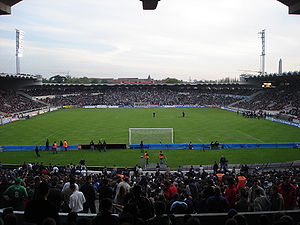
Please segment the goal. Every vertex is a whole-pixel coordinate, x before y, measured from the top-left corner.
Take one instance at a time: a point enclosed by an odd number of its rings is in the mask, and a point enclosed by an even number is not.
[[[142,140],[144,144],[166,143],[173,143],[173,128],[129,128],[129,144],[140,144]]]

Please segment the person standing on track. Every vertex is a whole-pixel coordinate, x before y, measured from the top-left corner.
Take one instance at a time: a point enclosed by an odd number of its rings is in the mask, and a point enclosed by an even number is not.
[[[39,147],[40,146],[36,145],[35,150],[36,156],[39,157],[40,157],[39,151]]]
[[[140,143],[140,150],[142,154],[144,151],[144,144],[142,140]]]
[[[45,150],[48,151],[49,151],[49,139],[47,138],[45,146]]]
[[[91,140],[90,144],[90,148],[93,152],[94,150],[94,144],[93,140]]]
[[[65,151],[67,151],[68,146],[68,142],[65,140],[64,139],[63,146]]]
[[[150,157],[148,152],[146,151],[145,150],[144,156],[146,164],[147,166],[149,163],[149,159]]]
[[[159,158],[160,164],[163,164],[164,162],[165,157],[163,152],[161,150],[159,153]]]
[[[52,143],[52,148],[53,154],[57,154],[57,145],[55,140],[53,144]]]
[[[60,151],[64,150],[63,149],[63,143],[61,139],[60,141]]]

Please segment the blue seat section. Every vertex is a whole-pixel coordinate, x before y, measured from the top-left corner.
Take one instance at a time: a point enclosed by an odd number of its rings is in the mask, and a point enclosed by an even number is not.
[[[1,147],[0,145],[0,150],[3,151],[31,151],[35,150],[36,145],[2,145]],[[68,150],[78,150],[78,145],[68,145]],[[42,151],[46,150],[45,149],[45,145],[39,145],[39,149]],[[49,149],[51,152],[52,150],[51,145],[50,144]]]
[[[218,149],[238,149],[249,148],[253,149],[260,148],[300,148],[300,142],[293,142],[291,143],[220,143]],[[144,144],[144,149],[189,149],[188,145],[190,145],[187,143],[185,144]],[[193,149],[211,149],[210,144],[205,144],[193,143]],[[135,149],[140,150],[140,145],[138,144],[132,144],[131,146],[130,144],[130,149]]]

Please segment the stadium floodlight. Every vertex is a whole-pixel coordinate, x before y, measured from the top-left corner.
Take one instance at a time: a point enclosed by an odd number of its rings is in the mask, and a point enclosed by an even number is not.
[[[155,10],[157,6],[159,0],[139,0],[142,1],[143,5],[143,9],[146,10]]]
[[[140,144],[142,140],[144,144],[166,143],[173,143],[173,128],[129,128],[129,144]]]
[[[23,48],[24,48],[23,46],[24,32],[20,30],[16,29],[16,74],[20,74],[20,57],[24,56],[23,55]]]

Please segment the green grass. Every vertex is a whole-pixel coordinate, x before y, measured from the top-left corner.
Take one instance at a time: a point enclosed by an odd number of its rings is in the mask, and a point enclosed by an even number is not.
[[[178,149],[176,150],[166,150],[162,151],[166,154],[168,161],[168,165],[172,168],[176,168],[180,165],[208,165],[220,159],[221,155],[223,155],[228,159],[230,164],[258,163],[277,162],[300,160],[300,149],[245,149],[207,150],[204,152],[201,150],[188,150]],[[41,152],[41,157],[37,158],[34,151],[28,152],[1,152],[0,154],[2,163],[11,164],[17,163],[21,164],[24,162],[42,162],[45,164],[55,164],[66,165],[72,163],[78,164],[79,160],[84,159],[86,160],[86,164],[90,166],[133,166],[140,163],[141,152],[137,150],[110,150],[104,153],[96,151],[92,152],[89,150],[80,150],[78,151],[73,151],[61,152],[57,154],[52,154],[52,152]],[[150,158],[150,163],[157,163],[159,150],[149,150]]]
[[[66,139],[71,144],[87,144],[92,140],[97,143],[99,139],[105,139],[107,143],[128,143],[128,128],[149,127],[174,128],[175,143],[187,143],[191,141],[195,143],[208,143],[217,140],[221,143],[238,143],[249,142],[253,143],[300,142],[300,132],[299,128],[265,120],[247,119],[235,113],[218,109],[206,108],[187,108],[183,109],[175,108],[169,109],[73,109],[61,110],[34,117],[28,120],[14,122],[0,127],[0,145],[32,145],[37,144],[44,145],[47,137],[52,142]],[[179,165],[200,164],[210,164],[219,158],[222,153],[233,163],[244,163],[267,162],[300,160],[300,153],[298,149],[242,149],[240,150],[228,150],[208,151],[204,152],[197,150],[188,151],[184,150],[166,150],[170,166],[175,168]],[[140,152],[132,150],[112,150],[106,153],[83,151],[71,151],[53,155],[49,152],[43,152],[40,159],[35,158],[34,152],[4,152],[0,153],[2,163],[19,163],[31,161],[42,161],[46,163],[52,163],[67,164],[71,162],[76,163],[81,159],[86,159],[88,165],[125,166],[132,166],[139,163]],[[152,161],[157,162],[157,150],[150,151]],[[186,117],[182,118],[182,111],[186,112]],[[156,118],[151,116],[155,110]]]
[[[298,128],[265,120],[247,119],[234,113],[218,109],[206,108],[198,108],[179,109],[82,109],[61,110],[45,114],[26,120],[8,124],[0,127],[0,145],[19,145],[44,144],[47,137],[52,142],[66,139],[71,144],[81,144],[88,143],[92,140],[97,141],[101,138],[106,140],[107,143],[128,143],[128,128],[133,127],[159,127],[174,128],[175,143],[186,143],[190,141],[194,143],[209,143],[213,140],[217,140],[222,143],[231,143],[250,142],[254,143],[275,142],[295,142],[300,141],[300,129]],[[156,114],[156,118],[152,118],[152,112],[155,110]],[[182,118],[181,113],[184,109],[186,117]]]

